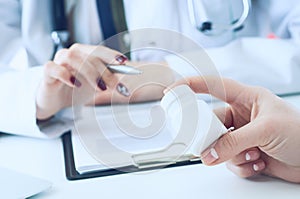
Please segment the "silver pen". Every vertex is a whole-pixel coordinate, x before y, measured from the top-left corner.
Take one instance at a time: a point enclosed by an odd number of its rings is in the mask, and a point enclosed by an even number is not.
[[[131,66],[125,65],[113,65],[107,64],[106,67],[113,73],[117,73],[131,75],[137,75],[142,74],[142,71],[137,69],[137,68]]]

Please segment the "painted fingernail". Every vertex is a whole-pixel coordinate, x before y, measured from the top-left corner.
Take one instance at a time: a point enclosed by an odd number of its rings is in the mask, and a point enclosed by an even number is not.
[[[115,57],[116,61],[117,61],[121,64],[122,64],[128,60],[128,58],[124,55],[119,55]]]
[[[247,152],[245,155],[245,157],[246,161],[252,160],[251,159],[251,157],[249,153]]]
[[[122,95],[127,97],[130,96],[129,90],[122,84],[120,82],[117,86],[117,91]]]
[[[101,77],[98,77],[97,80],[97,85],[101,90],[105,91],[107,88],[105,83]]]
[[[259,171],[259,168],[257,164],[253,164],[253,170],[255,171]]]
[[[210,164],[217,160],[218,158],[219,160],[219,158],[218,154],[214,148],[210,148],[212,149],[208,149],[208,151],[207,151],[202,154],[207,154],[202,157],[202,161],[206,164]]]
[[[80,81],[73,76],[71,76],[70,81],[71,83],[77,87],[81,87],[81,85],[82,85]]]

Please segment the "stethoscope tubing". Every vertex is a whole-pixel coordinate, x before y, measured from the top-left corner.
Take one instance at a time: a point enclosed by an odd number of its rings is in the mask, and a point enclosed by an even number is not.
[[[243,11],[241,15],[238,19],[233,22],[226,24],[216,24],[206,19],[203,20],[203,23],[199,24],[197,24],[197,20],[196,19],[197,17],[195,12],[196,6],[194,0],[187,0],[188,9],[189,17],[191,24],[198,30],[202,32],[207,35],[214,35],[214,32],[218,32],[233,31],[239,30],[241,26],[242,27],[246,20],[250,12],[251,6],[251,0],[242,0],[243,6]],[[204,28],[202,27],[204,23],[209,23],[209,27],[208,28]],[[202,8],[202,12],[205,12]],[[215,30],[220,30],[218,31]]]

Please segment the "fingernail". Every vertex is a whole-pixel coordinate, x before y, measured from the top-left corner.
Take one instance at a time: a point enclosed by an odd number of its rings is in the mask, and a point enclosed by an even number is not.
[[[257,164],[253,164],[253,170],[255,171],[259,171],[259,168]]]
[[[115,57],[116,61],[117,61],[121,64],[122,64],[128,60],[128,58],[124,55],[119,55]]]
[[[217,160],[218,158],[219,160],[219,158],[218,154],[214,148],[208,149],[209,151],[202,152],[204,153],[202,154],[207,154],[202,157],[202,161],[206,164],[210,164]]]
[[[101,77],[98,77],[97,80],[97,85],[101,90],[105,91],[107,88],[105,83]]]
[[[251,159],[251,157],[249,153],[247,152],[245,156],[246,161],[252,160]]]
[[[165,94],[170,90],[167,88],[163,90],[164,95]]]
[[[80,81],[78,80],[73,76],[71,76],[70,81],[71,83],[77,87],[80,87],[82,85]]]
[[[130,94],[128,90],[123,84],[119,83],[117,86],[117,89],[120,94],[127,97],[131,95]]]
[[[213,148],[211,148],[210,151],[211,155],[216,159],[220,158],[219,157],[215,149]]]

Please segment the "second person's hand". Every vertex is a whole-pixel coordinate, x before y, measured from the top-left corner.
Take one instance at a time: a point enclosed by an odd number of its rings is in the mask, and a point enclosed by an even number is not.
[[[241,177],[249,177],[261,173],[283,179],[292,182],[300,183],[300,160],[299,156],[300,146],[300,112],[294,107],[290,105],[264,88],[246,86],[232,80],[218,77],[193,77],[178,82],[170,87],[182,84],[188,84],[196,93],[208,93],[228,103],[228,107],[219,109],[215,111],[220,120],[224,123],[227,128],[232,127],[237,129],[224,135],[205,151],[201,155],[203,163],[207,165],[215,165],[226,161],[229,169]]]

